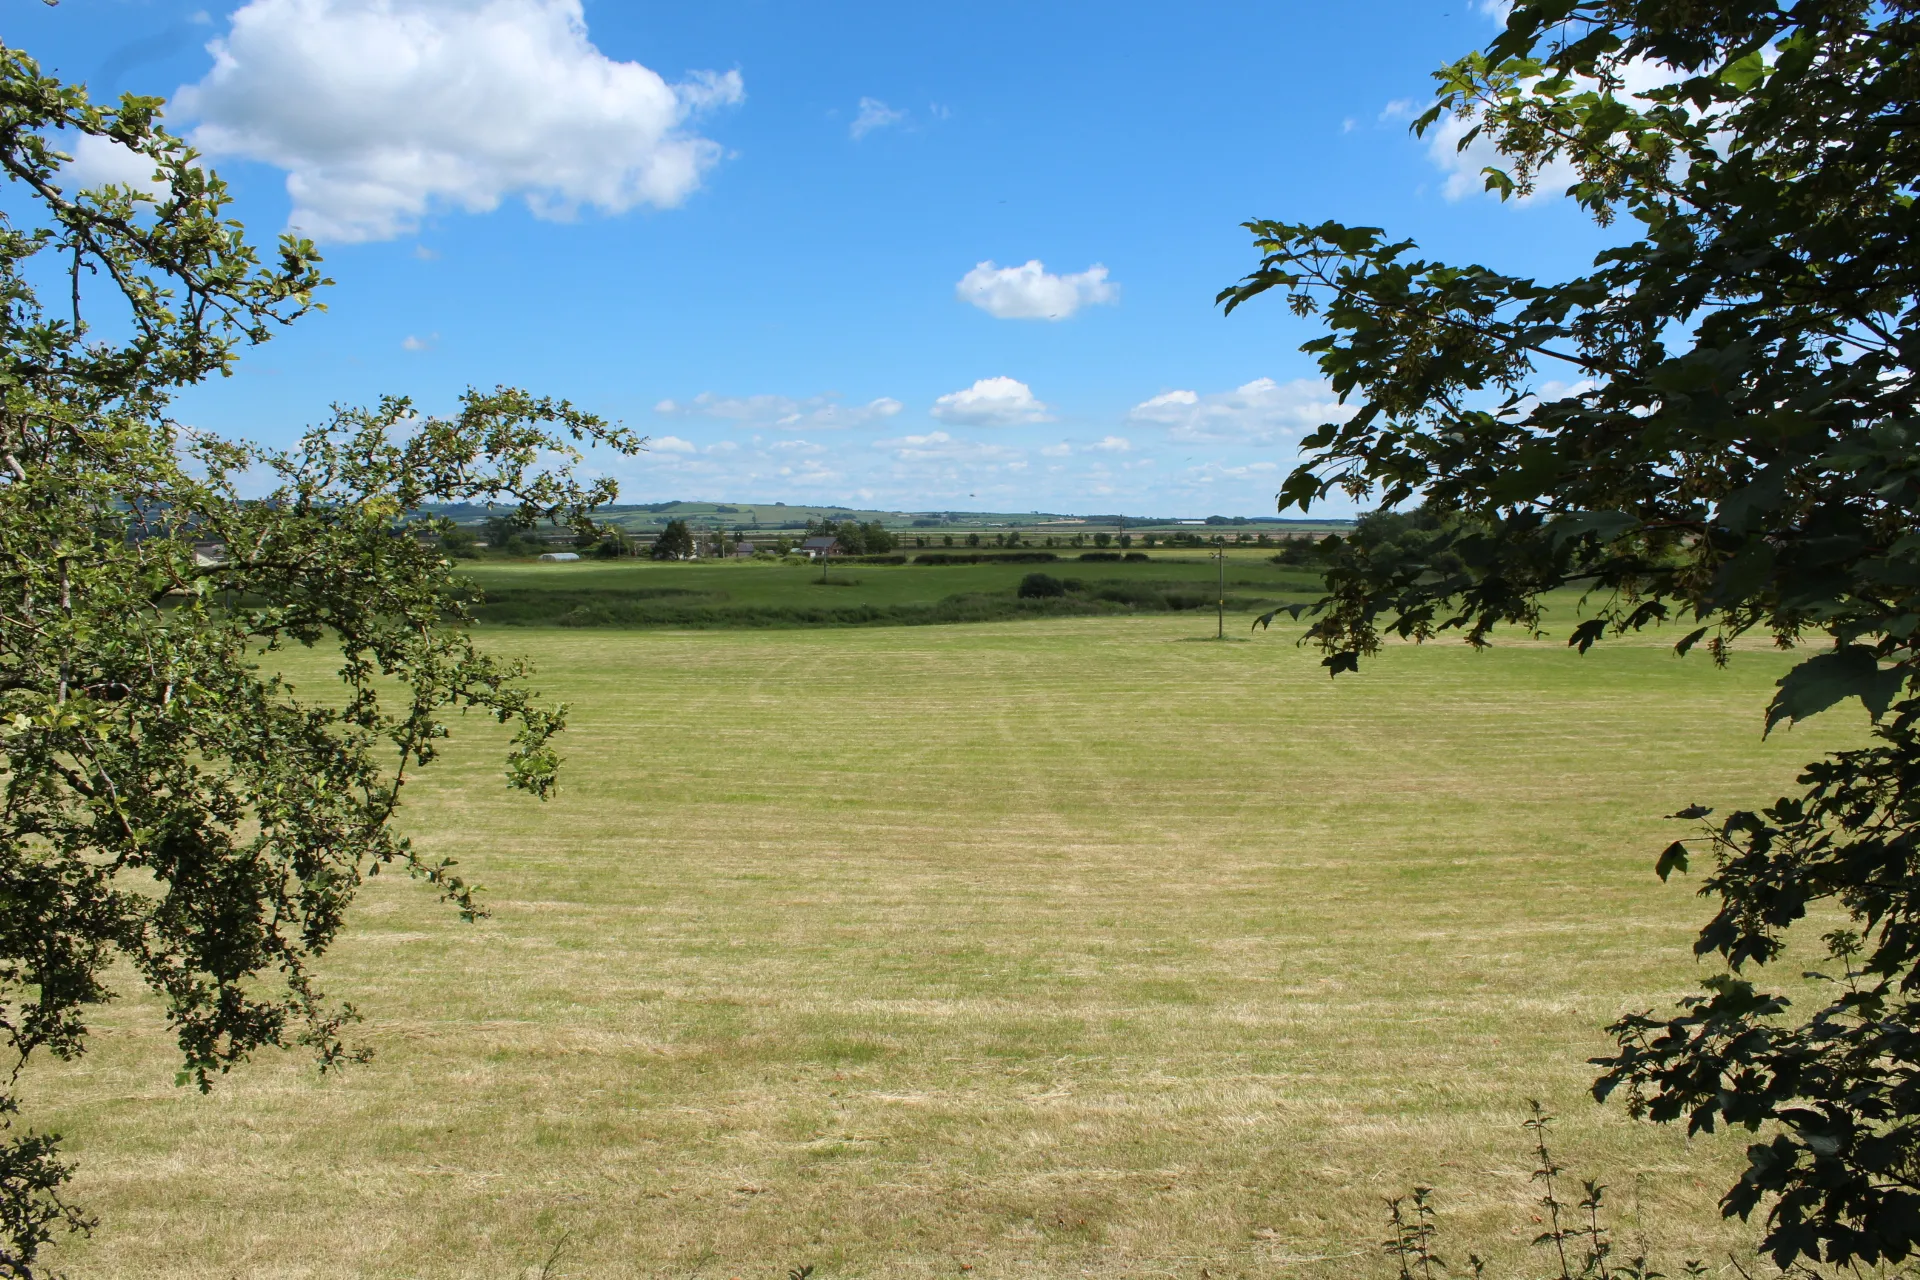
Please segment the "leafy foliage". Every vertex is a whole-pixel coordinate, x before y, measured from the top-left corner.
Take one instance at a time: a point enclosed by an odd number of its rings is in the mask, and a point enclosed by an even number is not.
[[[340,1038],[353,1009],[326,1001],[313,975],[365,876],[401,866],[472,917],[475,891],[448,862],[424,860],[389,826],[406,781],[439,753],[451,712],[477,711],[514,727],[507,781],[540,797],[553,793],[564,709],[542,706],[524,686],[525,665],[482,654],[458,624],[464,615],[437,526],[405,523],[406,514],[436,500],[510,501],[522,527],[542,518],[591,529],[590,508],[614,496],[611,484],[580,485],[550,463],[590,441],[631,450],[634,437],[566,404],[507,389],[469,393],[451,418],[420,416],[404,398],[336,413],[284,451],[192,433],[166,416],[173,391],[230,368],[237,351],[308,311],[323,280],[312,244],[288,237],[265,265],[225,215],[226,188],[158,124],[158,99],[127,97],[113,110],[44,75],[28,56],[0,48],[0,160],[19,204],[0,223],[0,895],[0,1035],[15,1061],[0,1099],[0,1275],[29,1276],[54,1233],[86,1222],[60,1195],[68,1174],[52,1135],[19,1131],[13,1083],[36,1052],[69,1058],[84,1051],[90,1007],[111,998],[107,969],[124,959],[161,998],[184,1059],[181,1080],[202,1088],[264,1046],[308,1045],[324,1069],[360,1056]],[[71,191],[58,138],[102,137],[153,162],[153,187]],[[273,673],[275,651],[288,644],[338,647],[340,685],[309,699]],[[43,305],[35,283],[61,282],[58,306]]]
[[[1781,680],[1766,728],[1858,698],[1876,718],[1874,746],[1808,767],[1802,795],[1709,829],[1716,865],[1703,890],[1720,902],[1698,945],[1733,970],[1673,1016],[1626,1019],[1597,1092],[1622,1089],[1653,1118],[1776,1128],[1722,1204],[1730,1215],[1770,1206],[1766,1244],[1778,1264],[1901,1261],[1920,1244],[1920,1007],[1920,878],[1913,797],[1920,717],[1920,444],[1913,368],[1920,327],[1915,191],[1920,185],[1920,23],[1912,6],[1851,0],[1699,6],[1674,0],[1543,0],[1515,8],[1492,45],[1439,72],[1440,95],[1417,129],[1453,112],[1506,158],[1485,183],[1503,196],[1530,193],[1554,164],[1571,168],[1570,197],[1622,237],[1582,276],[1553,283],[1428,260],[1377,228],[1253,222],[1260,267],[1220,296],[1229,311],[1274,289],[1330,331],[1306,345],[1354,415],[1319,428],[1279,500],[1304,509],[1333,492],[1379,496],[1384,510],[1418,503],[1434,534],[1418,542],[1328,539],[1328,591],[1309,628],[1333,672],[1352,669],[1388,635],[1423,639],[1454,629],[1477,645],[1501,622],[1536,627],[1541,593],[1570,584],[1588,589],[1592,612],[1571,639],[1583,651],[1610,633],[1680,621],[1679,653],[1703,641],[1717,662],[1744,632],[1828,645]],[[1738,975],[1781,955],[1784,931],[1818,905],[1844,909],[1864,936],[1860,964],[1829,1005],[1805,1014]],[[1685,863],[1683,844],[1662,857],[1663,872]]]

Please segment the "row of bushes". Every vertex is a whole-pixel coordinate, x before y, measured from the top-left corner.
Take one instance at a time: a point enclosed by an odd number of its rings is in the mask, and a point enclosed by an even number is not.
[[[1098,602],[1122,606],[1130,610],[1163,611],[1184,611],[1211,607],[1219,597],[1204,584],[1160,583],[1119,580],[1087,582],[1074,578],[1062,579],[1038,572],[1026,575],[1016,591],[1021,599],[1062,599],[1079,597]],[[1242,612],[1273,604],[1272,600],[1250,597],[1226,596],[1225,607],[1231,611]]]
[[[962,553],[928,552],[914,556],[914,563],[925,565],[966,565],[988,563],[1043,563],[1056,561],[1059,557],[1052,551],[1029,551],[1025,552],[986,553]]]
[[[1080,561],[1114,561],[1145,562],[1152,558],[1143,552],[1088,552],[1077,556]]]
[[[490,605],[480,609],[482,620],[504,625],[552,625],[587,628],[765,629],[826,626],[923,625],[999,621],[1038,617],[1094,616],[1122,612],[1121,607],[1108,602],[1070,598],[1036,600],[981,593],[963,593],[930,603],[781,606],[603,598],[580,601],[560,612],[547,611],[535,618],[522,610],[496,610]]]

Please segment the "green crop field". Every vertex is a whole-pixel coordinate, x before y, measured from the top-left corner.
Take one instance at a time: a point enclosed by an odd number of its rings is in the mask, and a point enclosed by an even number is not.
[[[323,1080],[295,1055],[258,1059],[205,1097],[178,1087],[156,1006],[134,995],[108,1008],[89,1056],[28,1074],[27,1104],[69,1135],[82,1168],[74,1192],[105,1224],[56,1260],[83,1277],[523,1277],[776,1277],[805,1262],[834,1277],[1384,1276],[1382,1198],[1421,1180],[1438,1186],[1446,1256],[1489,1250],[1507,1276],[1535,1233],[1522,1120],[1530,1097],[1559,1112],[1559,1156],[1612,1187],[1627,1252],[1643,1240],[1672,1275],[1683,1251],[1720,1265],[1745,1237],[1711,1212],[1745,1136],[1694,1139],[1637,1124],[1584,1098],[1603,1022],[1685,992],[1701,973],[1686,950],[1704,904],[1650,874],[1677,807],[1770,799],[1807,757],[1861,736],[1857,707],[1761,741],[1760,708],[1788,658],[1756,647],[1723,671],[1640,640],[1577,657],[1555,642],[1398,646],[1337,684],[1280,628],[1243,643],[1198,643],[1211,618],[1166,613],[954,626],[763,630],[491,629],[489,643],[538,658],[543,689],[575,706],[563,794],[544,806],[499,787],[499,741],[488,725],[460,723],[451,756],[412,791],[405,821],[428,854],[453,854],[486,889],[493,916],[467,927],[412,883],[381,877],[326,969],[330,991],[359,1005],[374,1062]],[[293,673],[316,682],[324,664],[303,655]]]
[[[1036,563],[1005,559],[973,564],[888,564],[849,562],[818,566],[790,561],[655,562],[629,559],[562,564],[493,560],[468,563],[461,569],[485,594],[477,616],[495,625],[580,626],[763,627],[918,624],[1189,610],[1214,611],[1220,583],[1219,566],[1197,551],[1140,553],[1143,559],[1123,561],[1116,550],[1107,559],[1081,560],[1076,552],[1061,552],[1056,561]],[[1240,614],[1318,595],[1317,575],[1271,563],[1271,551],[1230,550],[1225,575],[1227,609]],[[1023,576],[1037,572],[1063,579],[1072,589],[1066,597],[1023,601],[1015,595]],[[958,557],[979,553],[962,546],[923,553]]]

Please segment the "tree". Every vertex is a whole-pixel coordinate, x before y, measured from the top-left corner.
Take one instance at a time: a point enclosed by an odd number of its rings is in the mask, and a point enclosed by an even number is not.
[[[1103,531],[1094,534],[1093,539],[1095,546],[1103,549],[1109,546],[1112,541],[1112,535]]]
[[[505,516],[488,516],[483,523],[484,536],[489,545],[501,549],[506,549],[514,539],[521,535],[523,529],[512,518]]]
[[[450,524],[440,535],[442,547],[450,555],[458,559],[469,559],[477,557],[477,537],[470,529]]]
[[[1808,765],[1797,794],[1704,828],[1705,892],[1719,907],[1695,945],[1728,967],[1677,1009],[1622,1019],[1596,1091],[1656,1120],[1768,1130],[1721,1207],[1742,1217],[1766,1204],[1764,1246],[1781,1266],[1906,1259],[1920,1240],[1920,698],[1920,446],[1914,365],[1919,350],[1920,180],[1919,23],[1911,6],[1850,0],[1696,6],[1676,0],[1540,0],[1515,8],[1491,45],[1439,72],[1440,95],[1418,130],[1452,112],[1505,157],[1484,179],[1501,197],[1528,194],[1559,164],[1574,175],[1566,193],[1618,237],[1585,274],[1553,283],[1427,260],[1377,228],[1254,222],[1259,268],[1220,296],[1230,311],[1272,289],[1330,330],[1306,345],[1354,415],[1319,429],[1281,492],[1281,510],[1340,492],[1379,495],[1383,511],[1419,504],[1431,536],[1331,539],[1327,590],[1309,630],[1332,672],[1351,670],[1389,634],[1423,639],[1453,629],[1480,645],[1497,623],[1537,627],[1541,592],[1577,584],[1598,603],[1569,641],[1583,652],[1606,636],[1669,621],[1687,629],[1674,648],[1728,662],[1732,638],[1755,630],[1816,650],[1782,679],[1763,720],[1769,730],[1857,696],[1874,718],[1870,745]],[[1852,918],[1827,939],[1838,966],[1830,998],[1804,1010],[1758,984],[1794,926],[1815,911]],[[1658,860],[1662,876],[1687,867],[1696,850],[1678,841]]]
[[[669,521],[655,540],[650,550],[651,558],[657,560],[682,560],[692,558],[694,554],[694,538],[685,520],[675,519]]]
[[[54,1135],[25,1129],[11,1084],[40,1052],[68,1059],[86,1049],[90,1009],[111,996],[108,971],[123,959],[164,1001],[189,1080],[201,1089],[263,1047],[308,1046],[324,1070],[361,1057],[341,1036],[354,1012],[322,995],[312,965],[336,936],[363,877],[403,867],[471,917],[480,907],[450,861],[428,862],[389,826],[406,782],[438,754],[450,713],[473,708],[515,727],[506,780],[540,797],[553,793],[564,708],[544,706],[525,687],[526,665],[480,653],[461,624],[467,614],[448,560],[406,517],[434,501],[509,501],[521,526],[546,518],[584,529],[612,484],[581,485],[543,459],[575,459],[580,441],[635,449],[634,437],[564,403],[509,390],[467,393],[453,417],[421,415],[403,398],[340,411],[286,450],[221,439],[181,427],[167,411],[176,390],[230,369],[239,351],[308,311],[325,280],[312,244],[287,236],[264,264],[225,213],[226,187],[158,124],[159,100],[129,96],[104,109],[15,51],[0,48],[0,159],[11,197],[0,223],[0,737],[0,1037],[15,1057],[0,1096],[0,1276],[32,1276],[45,1243],[88,1220],[61,1195],[70,1172]],[[150,161],[154,188],[75,189],[58,146],[84,134]],[[339,653],[338,685],[307,696],[274,674],[277,652],[295,643]]]

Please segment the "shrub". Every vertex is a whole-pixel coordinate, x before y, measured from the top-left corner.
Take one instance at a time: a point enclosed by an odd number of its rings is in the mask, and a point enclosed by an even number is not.
[[[1143,552],[1127,552],[1122,557],[1125,561],[1134,562],[1143,562],[1150,561],[1151,558]]]
[[[1123,558],[1121,553],[1108,551],[1098,551],[1094,552],[1083,552],[1077,558],[1082,561],[1119,561]]]
[[[1168,604],[1156,586],[1147,583],[1123,581],[1110,581],[1099,585],[1094,591],[1095,598],[1136,608],[1165,609]]]
[[[1027,574],[1018,586],[1017,595],[1024,599],[1032,599],[1064,596],[1066,592],[1065,585],[1058,579],[1044,573],[1035,572]]]

